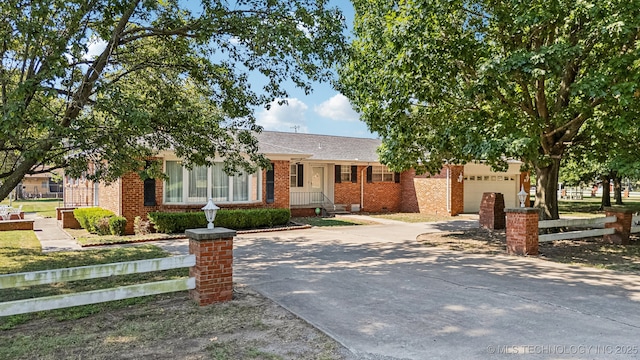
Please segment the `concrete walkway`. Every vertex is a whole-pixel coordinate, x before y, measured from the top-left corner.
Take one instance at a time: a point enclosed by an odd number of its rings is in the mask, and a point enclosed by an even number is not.
[[[26,217],[34,219],[34,232],[41,244],[43,252],[79,250],[83,249],[78,243],[64,231],[60,228],[55,218],[43,218],[30,214]]]
[[[415,234],[422,229],[437,230],[451,226],[446,224],[405,224],[401,225],[382,225],[311,229],[287,232],[237,236],[233,258],[235,281],[247,284],[325,332],[348,348],[358,359],[504,359],[511,358],[534,359],[639,359],[637,340],[640,333],[640,276],[619,274],[615,272],[557,264],[533,258],[461,254],[423,246],[415,242]]]

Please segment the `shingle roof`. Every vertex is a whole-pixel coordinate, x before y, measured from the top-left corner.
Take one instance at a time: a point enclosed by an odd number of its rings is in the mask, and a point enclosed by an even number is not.
[[[377,139],[348,137],[284,132],[264,131],[257,135],[260,151],[266,155],[273,154],[291,154],[310,155],[309,159],[314,160],[341,161],[376,162],[380,161],[376,150],[381,144],[381,140]]]

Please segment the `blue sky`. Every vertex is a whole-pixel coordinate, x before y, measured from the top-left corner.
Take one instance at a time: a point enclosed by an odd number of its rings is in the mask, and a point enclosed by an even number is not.
[[[288,104],[279,106],[277,103],[273,104],[270,110],[256,109],[257,122],[267,130],[290,132],[296,131],[307,133],[359,137],[375,137],[359,119],[358,115],[351,107],[346,97],[339,93],[328,83],[315,83],[311,95],[306,95],[304,91],[293,86],[287,88],[289,95]],[[349,35],[351,31],[354,14],[353,7],[349,1],[332,0],[329,5],[341,9],[346,19]]]

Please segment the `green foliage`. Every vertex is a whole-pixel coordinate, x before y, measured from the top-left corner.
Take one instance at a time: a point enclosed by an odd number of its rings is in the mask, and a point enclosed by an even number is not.
[[[185,231],[186,229],[207,227],[207,223],[205,215],[203,212],[177,212],[173,213],[165,212],[150,212],[147,216],[158,232],[167,233],[180,233]]]
[[[83,228],[91,233],[103,235],[109,234],[109,220],[104,221],[103,218],[108,218],[116,216],[112,211],[98,207],[89,207],[87,208],[78,208],[73,211],[75,217]]]
[[[114,216],[109,218],[109,231],[111,235],[122,236],[126,235],[125,234],[126,224],[127,221],[125,217],[118,216]]]
[[[95,232],[97,235],[101,235],[101,236],[110,234],[110,218],[108,217],[103,217],[96,220],[93,227],[95,228]]]
[[[134,234],[137,235],[146,235],[150,233],[150,222],[142,219],[139,215],[134,218]]]
[[[216,226],[228,228],[236,230],[278,226],[279,225],[286,225],[290,219],[290,210],[286,209],[221,209],[217,213],[214,223]],[[155,227],[158,232],[169,233],[180,233],[185,231],[186,229],[206,227],[208,223],[203,212],[178,212],[174,213],[166,212],[152,212],[147,215],[151,222]]]
[[[0,1],[0,37],[4,39],[0,69],[0,199],[4,199],[26,174],[41,170],[43,164],[65,169],[65,175],[111,181],[128,172],[146,168],[144,160],[163,150],[173,149],[186,165],[211,165],[214,153],[225,160],[225,170],[251,172],[269,164],[258,151],[255,135],[262,128],[255,123],[254,110],[288,96],[285,86],[298,86],[310,93],[312,81],[327,81],[332,77],[331,67],[344,51],[344,21],[338,9],[328,7],[325,1],[305,0],[264,0],[233,2],[207,1],[137,1],[131,2],[100,0],[89,2],[47,0],[28,2]],[[162,176],[153,167],[141,175],[157,178]],[[249,72],[257,78],[249,83]]]
[[[485,160],[496,169],[503,167],[505,157],[520,159],[537,171],[540,190],[557,188],[558,162],[583,128],[594,121],[596,112],[621,113],[615,109],[624,109],[627,115],[608,119],[619,128],[637,127],[640,98],[640,44],[637,40],[640,26],[640,3],[614,0],[590,1],[456,1],[452,0],[391,2],[383,0],[354,0],[355,17],[353,42],[339,70],[341,89],[370,128],[382,137],[381,159],[395,171],[415,167],[418,171],[439,172],[444,163],[465,163],[472,159]],[[557,200],[552,193],[539,200],[546,216],[557,216]],[[594,135],[604,140],[608,133],[600,132]]]

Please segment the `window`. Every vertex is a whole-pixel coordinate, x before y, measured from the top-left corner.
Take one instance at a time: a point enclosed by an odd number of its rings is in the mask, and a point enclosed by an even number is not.
[[[304,186],[303,177],[303,165],[301,164],[292,164],[290,167],[290,187],[294,188],[295,187],[302,187]]]
[[[176,161],[166,161],[166,173],[168,177],[166,184],[166,203],[178,203],[183,202],[183,169],[180,163]]]
[[[208,169],[202,166],[198,166],[189,171],[189,175],[188,180],[189,186],[187,202],[192,203],[207,203],[207,191],[208,183],[207,179],[208,175]]]
[[[185,168],[177,161],[166,161],[165,170],[168,176],[165,187],[165,203],[185,203],[204,204],[210,196],[214,202],[245,202],[261,200],[261,183],[259,174],[239,174],[231,177],[224,173],[222,164],[216,164],[210,168],[199,166],[189,170]]]
[[[249,191],[248,187],[249,181],[247,174],[238,174],[233,177],[233,201],[249,201]]]
[[[297,187],[297,182],[298,184],[297,177],[297,165],[293,164],[290,167],[290,187]]]
[[[222,164],[215,164],[212,168],[211,182],[212,194],[211,196],[214,202],[225,202],[229,200],[229,176],[225,173],[224,173]]]
[[[373,166],[372,169],[372,181],[375,182],[393,182],[394,180],[394,173],[389,171],[387,167],[385,166]]]
[[[341,165],[340,168],[340,178],[342,182],[350,182],[352,173],[351,170],[351,166],[345,165]]]

